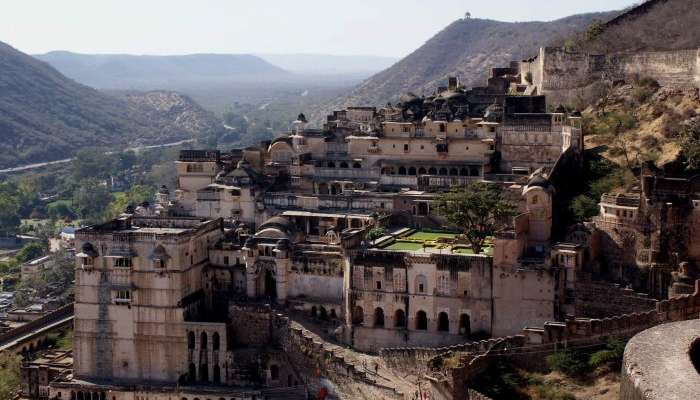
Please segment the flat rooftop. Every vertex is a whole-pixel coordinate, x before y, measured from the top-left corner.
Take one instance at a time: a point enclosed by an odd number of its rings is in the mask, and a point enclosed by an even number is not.
[[[112,220],[108,222],[87,227],[80,229],[76,232],[78,235],[94,233],[123,233],[169,235],[181,235],[200,230],[206,226],[218,223],[220,225],[222,220],[208,220],[204,218],[190,217],[144,217],[128,216]]]

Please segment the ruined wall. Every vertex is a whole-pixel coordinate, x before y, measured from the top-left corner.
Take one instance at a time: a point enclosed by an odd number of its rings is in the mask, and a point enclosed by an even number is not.
[[[538,57],[521,64],[521,70],[532,73],[534,85],[538,88],[539,94],[547,94],[548,105],[554,105],[593,95],[596,91],[596,85],[618,81],[634,81],[644,77],[649,77],[658,81],[662,86],[675,87],[700,87],[700,52],[696,49],[650,52],[622,53],[603,55],[569,52],[562,48],[549,47],[540,50]]]
[[[245,305],[231,305],[229,309],[229,315],[231,320],[232,342],[236,347],[262,347],[267,345],[273,341],[273,324],[271,310],[269,305]]]
[[[575,289],[575,314],[577,317],[600,318],[617,315],[648,311],[654,309],[656,305],[656,300],[648,297],[647,295],[636,293],[631,289],[625,289],[609,282],[577,281]]]

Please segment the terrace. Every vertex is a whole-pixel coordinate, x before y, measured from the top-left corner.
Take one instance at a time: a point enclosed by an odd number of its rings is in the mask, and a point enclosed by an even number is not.
[[[430,254],[442,254],[473,255],[474,253],[469,242],[458,233],[446,230],[408,229],[404,228],[389,234],[375,241],[375,246],[380,249],[390,251]],[[483,253],[487,255],[493,255],[493,238],[488,238],[485,243]]]

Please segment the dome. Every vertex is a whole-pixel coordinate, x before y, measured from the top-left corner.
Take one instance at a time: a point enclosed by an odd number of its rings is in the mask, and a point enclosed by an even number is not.
[[[466,101],[466,96],[463,92],[451,90],[447,90],[449,91],[444,92],[439,96],[449,102],[453,102]]]
[[[287,240],[281,239],[276,242],[276,249],[281,250],[287,250],[290,248],[289,241]]]
[[[494,103],[487,107],[484,116],[484,120],[488,122],[501,122],[503,115],[503,107],[498,102],[494,102]]]
[[[290,234],[293,230],[293,225],[286,217],[276,216],[269,219],[262,224],[259,229],[255,236],[256,237],[270,238],[287,239],[289,238]]]
[[[307,120],[304,114],[303,113],[299,113],[301,114],[298,114],[297,119],[298,122],[307,123]]]
[[[550,186],[550,181],[540,174],[537,174],[530,178],[527,184],[528,187],[539,187],[546,188]]]
[[[569,116],[571,117],[578,118],[582,117],[581,111],[575,110],[571,112]]]
[[[561,104],[559,104],[559,106],[555,109],[554,113],[557,113],[562,114],[567,112],[565,107]]]
[[[254,238],[253,237],[249,237],[245,242],[244,244],[244,248],[251,249],[256,247],[256,242]]]
[[[159,189],[158,192],[160,194],[169,194],[169,190],[167,186],[166,185],[162,185]]]

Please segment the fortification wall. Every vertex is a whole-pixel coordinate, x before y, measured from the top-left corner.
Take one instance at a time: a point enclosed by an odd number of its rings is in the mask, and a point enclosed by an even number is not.
[[[532,73],[533,83],[541,94],[547,94],[548,104],[552,105],[562,100],[572,100],[577,97],[584,98],[598,90],[599,85],[620,81],[632,82],[645,77],[653,78],[663,86],[677,88],[700,87],[700,51],[696,49],[651,52],[623,53],[604,55],[570,52],[562,48],[549,47],[541,49],[538,56],[521,64],[521,71]]]
[[[657,301],[644,294],[635,293],[632,289],[628,289],[622,288],[618,285],[606,282],[582,281],[577,281],[575,291],[575,314],[577,317],[594,318],[603,318],[618,315],[649,311],[655,308]]]

